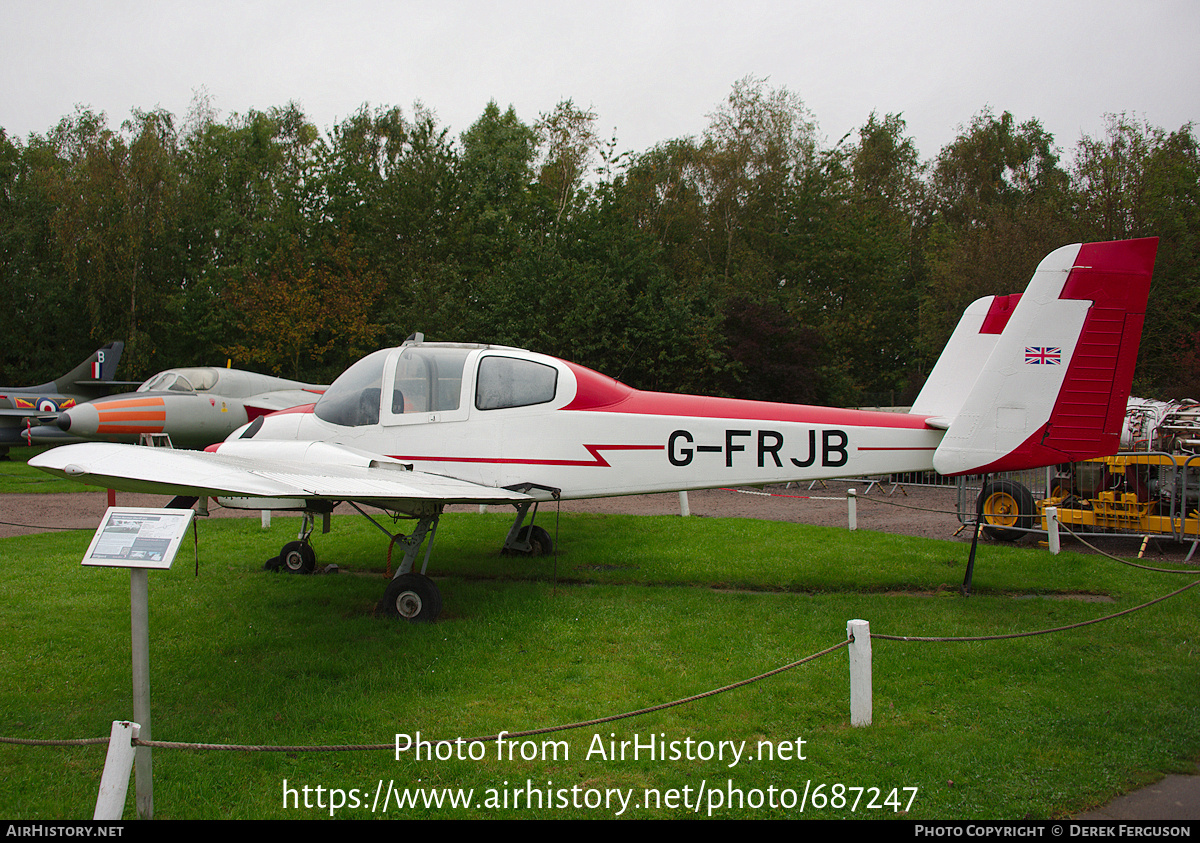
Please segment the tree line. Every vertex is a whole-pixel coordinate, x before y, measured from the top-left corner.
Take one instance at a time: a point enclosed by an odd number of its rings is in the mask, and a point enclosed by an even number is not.
[[[815,118],[795,93],[747,77],[713,111],[702,136],[671,139],[642,152],[621,152],[597,133],[597,115],[566,100],[531,123],[491,102],[473,125],[456,137],[427,108],[365,107],[323,133],[294,104],[220,119],[201,95],[181,121],[166,111],[134,111],[119,127],[81,107],[48,132],[17,140],[0,131],[0,382],[21,385],[55,377],[109,339],[127,342],[121,377],[135,379],[171,366],[225,364],[326,383],[360,355],[422,331],[428,339],[509,344],[572,359],[638,387],[832,405],[897,404],[912,400],[966,305],[979,296],[1022,291],[1040,257],[1069,242],[1151,236],[1161,239],[1134,390],[1155,397],[1200,397],[1200,149],[1191,123],[1169,132],[1127,115],[1110,115],[1104,135],[1079,139],[1068,163],[1041,122],[984,109],[931,161],[922,161],[900,114],[875,115],[831,147],[820,142]]]

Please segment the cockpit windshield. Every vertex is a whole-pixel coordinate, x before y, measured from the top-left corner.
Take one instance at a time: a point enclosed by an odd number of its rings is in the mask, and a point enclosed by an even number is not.
[[[314,411],[317,417],[329,423],[347,426],[371,425],[379,423],[380,396],[383,371],[391,349],[383,349],[365,357],[345,370],[330,386],[317,402]]]

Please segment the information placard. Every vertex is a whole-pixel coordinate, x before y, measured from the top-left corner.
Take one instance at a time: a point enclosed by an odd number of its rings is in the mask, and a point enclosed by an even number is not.
[[[194,515],[193,509],[161,509],[130,507],[109,507],[82,561],[82,565],[126,568],[169,569],[181,544],[184,535]]]

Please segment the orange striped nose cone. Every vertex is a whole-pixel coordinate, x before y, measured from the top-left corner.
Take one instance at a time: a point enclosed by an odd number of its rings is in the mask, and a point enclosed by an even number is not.
[[[60,415],[57,425],[63,430],[82,436],[102,434],[133,434],[162,432],[166,418],[165,403],[161,397],[122,399],[81,404]]]
[[[123,399],[95,404],[98,415],[97,426],[97,434],[119,434],[162,433],[166,418],[165,401],[160,397],[139,398]]]

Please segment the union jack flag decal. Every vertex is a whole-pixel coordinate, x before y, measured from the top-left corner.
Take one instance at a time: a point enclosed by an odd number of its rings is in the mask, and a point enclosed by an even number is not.
[[[1025,352],[1025,363],[1036,365],[1057,365],[1061,364],[1061,347],[1026,347]]]

